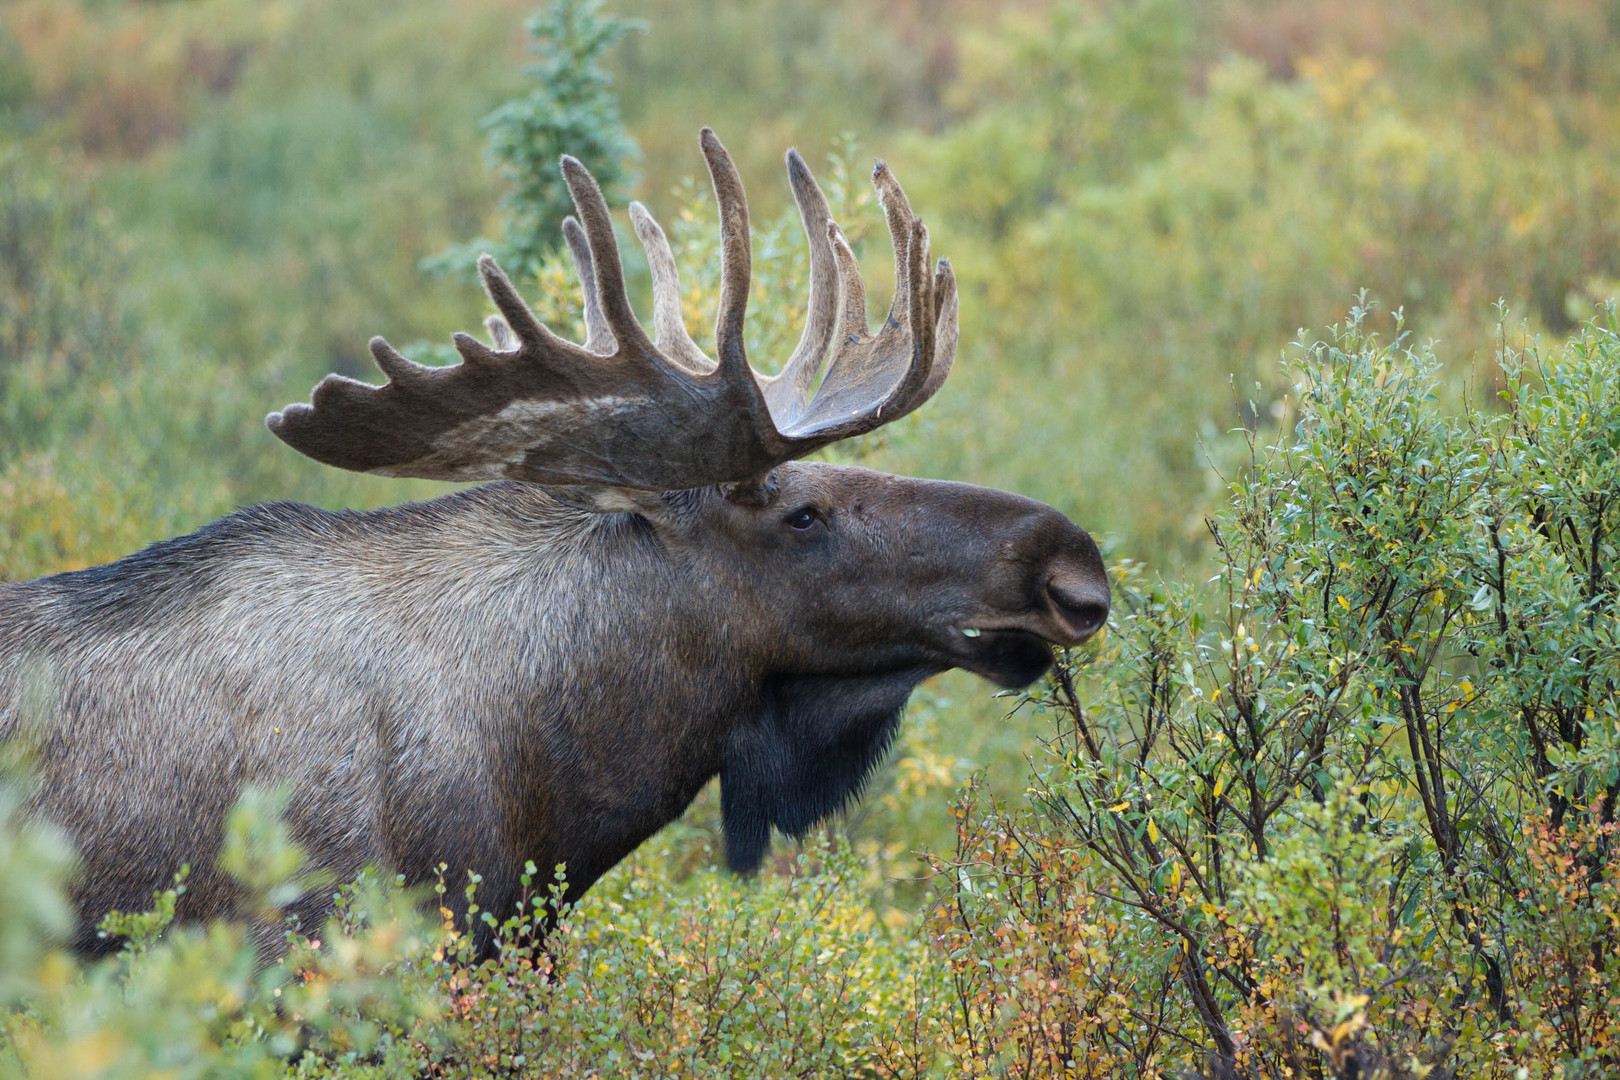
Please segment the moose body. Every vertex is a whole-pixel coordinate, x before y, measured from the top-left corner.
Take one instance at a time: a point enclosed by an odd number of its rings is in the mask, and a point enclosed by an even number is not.
[[[413,389],[411,380],[484,377],[500,369],[458,337],[466,364],[429,375],[373,344],[392,382],[381,390],[328,380],[308,405],[271,416],[276,433],[322,461],[396,474],[482,479],[494,466],[518,478],[376,513],[332,513],[287,503],[255,507],[111,565],[0,587],[0,738],[26,733],[38,742],[40,772],[31,807],[66,828],[80,850],[80,946],[97,948],[93,926],[108,909],[139,907],[185,862],[193,871],[179,914],[211,918],[235,906],[234,884],[214,866],[228,809],[248,785],[286,785],[289,826],[318,864],[345,878],[377,863],[416,881],[477,871],[486,909],[509,910],[525,863],[564,865],[574,897],[683,809],[718,773],[728,860],[743,871],[758,865],[774,828],[797,835],[855,796],[893,737],[906,697],[927,676],[961,666],[1010,687],[1034,680],[1051,664],[1050,643],[1081,642],[1105,621],[1109,592],[1095,544],[1054,509],[1006,492],[788,459],[849,432],[824,426],[793,446],[770,448],[781,414],[773,410],[758,436],[715,433],[692,458],[591,447],[612,469],[598,476],[550,445],[560,404],[503,398],[483,382],[460,396],[485,411],[438,422],[420,410],[371,414],[372,395]],[[613,301],[618,260],[594,186],[571,172],[590,245],[576,244],[597,361],[609,368],[640,332]],[[905,384],[912,409],[939,384],[927,347],[883,335],[954,322],[954,295],[931,291],[914,241],[909,252],[890,214],[914,309],[864,341],[905,352],[878,389],[876,412]],[[801,353],[820,365],[838,313],[865,321],[833,238],[813,263],[812,311]],[[491,263],[485,281],[505,317],[490,332],[517,360],[560,343],[535,323]],[[653,262],[665,349],[673,268],[643,212],[636,220]],[[725,153],[704,134],[726,222]],[[514,457],[512,416],[546,420]],[[315,926],[330,897],[312,893],[293,908]],[[675,374],[708,388],[719,377],[692,360]],[[816,205],[793,173],[814,249]],[[855,392],[835,378],[837,358],[815,399]],[[726,410],[751,406],[732,384],[717,396]],[[727,273],[736,272],[736,216],[731,217]],[[810,382],[789,362],[804,412]],[[723,293],[720,368],[725,369],[727,309]],[[358,430],[366,461],[345,459]],[[351,410],[321,430],[335,402]]]

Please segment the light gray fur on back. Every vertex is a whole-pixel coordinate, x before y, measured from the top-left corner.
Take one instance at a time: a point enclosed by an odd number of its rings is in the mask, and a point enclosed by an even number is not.
[[[0,588],[0,737],[18,734],[24,681],[49,687],[39,786],[33,799],[74,836],[84,860],[103,872],[82,884],[80,903],[93,910],[141,899],[155,865],[170,873],[195,852],[216,850],[224,814],[246,784],[287,784],[295,794],[288,815],[299,837],[340,875],[350,876],[369,862],[416,870],[437,852],[465,850],[474,866],[511,824],[520,795],[491,784],[524,759],[563,770],[589,767],[578,747],[586,700],[611,707],[612,694],[567,683],[569,674],[592,668],[580,654],[611,653],[632,635],[644,661],[660,647],[618,613],[609,627],[606,581],[632,582],[633,566],[598,535],[616,519],[572,510],[527,486],[501,485],[396,510],[356,516],[281,504],[244,511],[195,535],[154,547],[114,565]],[[195,867],[188,905],[199,913],[217,913],[229,904],[227,884],[207,867]],[[599,728],[592,738],[643,741],[653,734]],[[558,778],[527,776],[510,782],[549,784]]]

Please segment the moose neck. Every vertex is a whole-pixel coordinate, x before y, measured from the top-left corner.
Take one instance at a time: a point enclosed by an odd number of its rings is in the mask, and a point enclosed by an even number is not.
[[[501,791],[500,814],[512,864],[533,861],[546,872],[566,862],[569,896],[577,896],[651,834],[678,816],[721,767],[722,747],[730,727],[761,710],[762,687],[724,599],[706,595],[702,576],[680,563],[643,520],[632,514],[582,514],[556,505],[528,485],[496,485],[481,491],[491,508],[536,524],[535,547],[521,558],[529,573],[509,598],[519,640],[508,644],[513,689],[506,723],[493,733],[491,779]]]
[[[771,827],[797,836],[856,794],[894,736],[900,710],[915,684],[938,668],[915,667],[850,675],[801,675],[769,670],[769,650],[760,648],[748,597],[738,595],[738,582],[672,550],[635,514],[580,515],[526,485],[495,485],[463,499],[470,514],[496,514],[520,525],[508,534],[533,541],[531,550],[507,551],[486,522],[460,534],[479,537],[460,573],[487,578],[498,571],[472,564],[492,557],[526,567],[504,599],[485,598],[486,609],[510,612],[512,641],[484,646],[514,668],[477,674],[470,694],[487,694],[510,682],[516,690],[491,748],[510,767],[490,769],[509,863],[533,861],[545,871],[566,862],[569,895],[577,895],[658,829],[678,816],[709,780],[720,773],[728,860],[736,870],[752,871],[768,847]]]
[[[559,521],[540,561],[546,572],[527,592],[543,647],[570,656],[565,669],[541,662],[531,668],[541,691],[505,733],[519,786],[508,801],[509,836],[529,840],[521,856],[545,867],[566,862],[570,895],[576,895],[684,809],[709,780],[720,774],[727,860],[736,871],[752,872],[768,849],[771,828],[797,836],[856,796],[894,738],[902,708],[916,684],[942,667],[911,662],[873,672],[804,674],[771,669],[771,650],[760,646],[762,620],[737,580],[665,546],[645,521],[629,513]],[[551,510],[531,488],[498,486],[485,490],[519,515]],[[568,551],[566,567],[553,567],[549,559],[559,548]]]

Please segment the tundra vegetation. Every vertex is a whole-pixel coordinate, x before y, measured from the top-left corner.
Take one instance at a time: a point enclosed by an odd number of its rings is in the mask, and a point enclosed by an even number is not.
[[[859,809],[746,881],[719,872],[718,805],[706,798],[600,883],[542,944],[531,916],[558,893],[554,867],[535,867],[522,910],[479,910],[476,880],[442,883],[510,946],[479,967],[467,931],[375,875],[347,885],[330,925],[296,928],[283,962],[260,970],[245,930],[307,884],[269,791],[236,808],[223,867],[243,884],[242,921],[169,926],[173,895],[109,924],[129,945],[93,965],[62,950],[71,855],[47,825],[19,820],[28,763],[9,750],[0,804],[0,1073],[45,1077],[548,1075],[1601,1076],[1615,1072],[1620,1020],[1614,806],[1619,769],[1620,324],[1604,303],[1620,277],[1620,12],[1610,0],[1362,5],[1328,2],[712,5],[646,2],[620,8],[646,22],[603,59],[645,170],[635,190],[671,228],[690,311],[712,310],[719,283],[712,207],[701,187],[668,172],[698,122],[726,131],[746,177],[774,174],[781,145],[801,146],[845,225],[876,221],[846,129],[893,161],[960,274],[963,342],[953,383],[926,412],[852,451],[898,471],[986,482],[1048,501],[1113,540],[1116,608],[1111,630],[1028,696],[997,698],[969,678],[942,679],[913,699],[894,759]],[[333,368],[363,375],[365,335],[381,324],[436,335],[487,313],[472,287],[419,261],[507,227],[476,119],[524,96],[522,6],[417,0],[376,8],[295,0],[91,3],[15,0],[0,22],[0,577],[13,580],[109,560],[259,499],[371,506],[441,489],[337,473],[277,451],[258,418]],[[803,297],[806,271],[795,218],[756,206],[756,296]],[[578,320],[567,263],[544,253],[521,285],[551,323]],[[750,322],[753,355],[787,355],[799,316]],[[851,236],[876,268],[887,245]]]

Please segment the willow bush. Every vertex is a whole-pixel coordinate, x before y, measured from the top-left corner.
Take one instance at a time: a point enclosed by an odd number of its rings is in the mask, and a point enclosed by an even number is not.
[[[1620,862],[1613,846],[1620,775],[1620,339],[1612,306],[1574,341],[1547,349],[1501,338],[1498,407],[1446,414],[1437,403],[1438,365],[1429,348],[1369,335],[1359,304],[1348,322],[1291,362],[1296,434],[1258,445],[1223,510],[1208,521],[1219,568],[1206,585],[1152,585],[1136,567],[1122,567],[1110,639],[1092,655],[1070,657],[1027,706],[1046,711],[1055,725],[1020,808],[970,788],[958,807],[959,851],[938,865],[951,887],[935,923],[956,999],[951,1051],[982,1075],[1160,1075],[1186,1068],[1223,1076],[1601,1076],[1620,1068]]]

